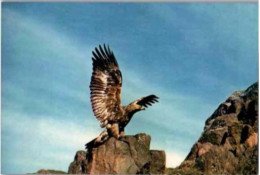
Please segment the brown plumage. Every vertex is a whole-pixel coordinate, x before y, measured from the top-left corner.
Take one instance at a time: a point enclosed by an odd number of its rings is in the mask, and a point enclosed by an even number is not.
[[[99,136],[90,142],[86,144],[86,148],[89,148],[104,142],[108,138],[112,136],[118,139],[124,136],[124,129],[131,119],[134,114],[139,111],[144,109],[153,103],[158,102],[158,97],[154,95],[150,95],[139,99],[134,101],[126,106],[121,106],[121,98],[122,76],[119,66],[115,57],[113,53],[108,46],[104,45],[103,49],[99,44],[99,49],[97,48],[92,52],[93,56],[92,58],[93,64],[93,71],[90,84],[92,108],[95,116],[100,122],[100,127],[105,128]]]

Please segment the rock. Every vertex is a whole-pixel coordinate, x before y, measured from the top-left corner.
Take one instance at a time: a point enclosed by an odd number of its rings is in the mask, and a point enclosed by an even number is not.
[[[32,174],[66,174],[68,173],[58,170],[48,170],[42,169],[40,170],[35,173]]]
[[[150,150],[149,151],[151,139],[149,135],[143,134],[138,134],[134,136],[125,136],[123,139],[119,140],[112,137],[102,144],[95,148],[90,148],[87,152],[83,151],[79,151],[77,152],[73,162],[70,164],[68,172],[70,174],[151,174],[149,173],[158,174],[164,174],[165,172],[166,157],[164,151]]]
[[[181,164],[180,166],[174,169],[167,169],[167,174],[257,174],[258,156],[258,149],[257,145],[258,141],[258,84],[257,82],[244,91],[236,91],[224,102],[220,104],[216,111],[206,120],[204,130],[197,142],[193,146],[190,152],[186,158]]]
[[[202,144],[198,142],[197,145],[198,148],[197,155],[199,157],[206,153],[211,149],[213,145],[210,143],[208,143]]]
[[[150,174],[163,174],[165,173],[166,157],[165,152],[163,151],[151,150],[150,153],[151,159],[150,170]]]
[[[250,136],[249,136],[245,143],[247,144],[245,145],[251,148],[255,146],[257,146],[258,138],[258,134],[256,133],[254,133]]]
[[[74,161],[70,164],[68,172],[70,174],[79,174],[87,167],[83,166],[87,163],[85,163],[86,157],[86,151],[78,151],[75,156],[74,159]]]

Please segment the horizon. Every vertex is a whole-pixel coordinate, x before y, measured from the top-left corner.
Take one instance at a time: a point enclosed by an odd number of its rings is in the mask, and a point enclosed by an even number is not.
[[[3,174],[16,173],[32,173],[42,169],[52,169],[66,171],[77,150],[84,150],[84,145],[99,135],[102,130],[92,111],[90,100],[90,92],[89,85],[92,72],[92,50],[100,44],[108,44],[116,57],[123,77],[122,94],[122,105],[128,104],[134,100],[150,94],[156,94],[159,98],[159,103],[154,104],[144,111],[137,113],[126,128],[126,135],[134,135],[143,132],[151,136],[151,149],[165,150],[167,167],[176,167],[182,162],[202,133],[205,121],[217,108],[220,103],[224,101],[236,90],[244,90],[254,83],[258,81],[258,7],[257,3],[130,3],[28,3],[2,2],[2,105],[1,166]]]

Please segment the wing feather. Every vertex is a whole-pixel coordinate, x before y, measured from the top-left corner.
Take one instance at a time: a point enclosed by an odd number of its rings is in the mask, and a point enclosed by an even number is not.
[[[104,50],[99,44],[99,49],[97,48],[92,52],[93,56],[92,58],[93,62],[93,71],[91,79],[90,87],[91,93],[91,99],[92,107],[94,114],[101,124],[101,127],[103,127],[110,121],[116,120],[115,115],[119,110],[121,103],[121,96],[122,76],[118,64],[114,55],[110,48],[104,45]]]
[[[148,104],[150,107],[153,103],[158,102],[158,98],[159,99],[156,95],[150,95],[139,99],[136,103],[139,105],[146,107],[148,107]]]

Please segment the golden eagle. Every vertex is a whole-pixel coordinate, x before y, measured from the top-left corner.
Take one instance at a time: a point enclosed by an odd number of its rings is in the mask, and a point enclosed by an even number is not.
[[[136,112],[143,110],[154,102],[158,102],[158,97],[154,95],[150,95],[136,100],[126,106],[121,106],[121,98],[122,76],[119,66],[115,57],[113,53],[108,46],[104,45],[103,49],[99,44],[99,49],[97,48],[92,52],[93,56],[92,58],[93,62],[93,71],[90,84],[92,108],[95,116],[100,122],[100,127],[105,128],[97,138],[86,144],[86,148],[90,148],[98,144],[102,143],[110,137],[112,136],[118,139],[122,138],[124,135],[124,129],[131,119]]]

